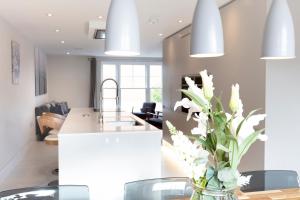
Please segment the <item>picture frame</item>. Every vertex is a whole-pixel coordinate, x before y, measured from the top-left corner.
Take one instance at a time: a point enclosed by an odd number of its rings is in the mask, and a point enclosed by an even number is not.
[[[12,40],[11,43],[11,48],[12,70],[12,84],[17,85],[19,85],[20,81],[20,66],[21,62],[20,53],[20,44],[17,42]]]

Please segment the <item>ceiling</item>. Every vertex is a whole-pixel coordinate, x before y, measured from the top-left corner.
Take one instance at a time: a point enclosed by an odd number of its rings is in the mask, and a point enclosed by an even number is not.
[[[0,16],[31,41],[37,46],[41,48],[48,54],[65,54],[68,52],[73,55],[104,56],[103,50],[104,48],[104,41],[88,39],[88,22],[92,20],[101,20],[97,18],[102,15],[105,23],[110,0],[0,0],[1,4],[0,9]],[[141,36],[141,57],[162,57],[162,42],[163,38],[168,36],[191,23],[194,8],[196,4],[196,0],[136,0],[139,17]],[[220,6],[232,0],[217,0]],[[48,17],[48,13],[52,13],[52,17]],[[56,32],[57,28],[61,31]],[[182,19],[181,23],[177,22]],[[64,44],[60,43],[64,40]]]

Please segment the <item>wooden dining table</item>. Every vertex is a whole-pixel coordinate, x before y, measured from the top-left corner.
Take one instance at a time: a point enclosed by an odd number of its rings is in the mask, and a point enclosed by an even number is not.
[[[298,189],[291,189],[273,190],[269,191],[251,192],[247,193],[237,192],[238,199],[241,200],[300,200],[300,188],[296,188]],[[191,200],[188,198],[184,198],[186,199],[172,199],[175,200]]]
[[[238,199],[241,200],[300,200],[300,189],[298,188],[296,189],[284,189],[280,190],[264,191],[257,192],[243,193],[239,192],[238,195]]]

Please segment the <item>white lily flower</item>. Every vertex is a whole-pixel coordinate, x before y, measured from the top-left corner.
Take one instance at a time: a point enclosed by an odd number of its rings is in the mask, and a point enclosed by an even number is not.
[[[190,148],[193,144],[188,138],[188,137],[184,135],[180,130],[176,135],[173,135],[171,136],[173,141],[173,145],[177,148],[183,152],[186,152],[184,153],[191,151],[189,150]]]
[[[205,151],[202,147],[198,147],[197,146],[198,150],[197,154],[195,154],[195,158],[204,160],[208,161],[209,153],[206,149]]]
[[[203,70],[205,71],[201,71],[200,74],[202,78],[203,88],[204,95],[208,101],[210,101],[214,95],[214,90],[215,88],[213,86],[213,77],[212,75],[208,76],[207,71],[208,70]]]
[[[236,175],[236,171],[228,167],[224,168],[219,171],[218,170],[218,174],[217,176],[220,181],[225,182],[230,182],[234,181],[237,177]]]
[[[187,98],[182,99],[181,101],[177,101],[174,107],[174,111],[176,111],[178,107],[182,106],[183,107],[187,109],[189,109],[187,117],[187,121],[190,120],[191,117],[193,113],[197,112],[201,112],[202,111],[201,108],[192,101],[191,101]]]
[[[255,131],[254,127],[258,125],[259,125],[260,122],[265,119],[266,115],[264,114],[257,114],[259,115],[254,115],[249,117],[248,119],[244,121],[243,125],[242,125],[238,134],[238,140],[239,144],[243,142],[249,135],[255,132]],[[244,117],[240,116],[238,116],[233,119],[230,129],[231,127],[231,132],[234,134],[236,134],[239,124],[244,120]],[[267,136],[263,135],[261,135],[257,138],[263,141],[264,140],[265,140]]]
[[[199,88],[191,78],[187,77],[185,77],[185,80],[189,87],[189,89],[187,89],[197,95],[197,97],[201,100],[199,101],[203,102],[204,106],[208,107],[209,106],[209,102],[208,101],[205,97],[202,89]]]
[[[192,162],[191,159],[192,161],[191,157],[196,157],[198,154],[199,149],[198,149],[196,144],[192,143],[187,136],[185,136],[180,130],[176,135],[172,135],[173,145],[181,156],[182,157],[186,160],[189,160],[189,162]]]
[[[228,123],[232,118],[232,115],[228,113],[225,113],[227,120]]]
[[[240,130],[239,134],[239,138],[242,140],[243,140],[249,136],[251,134],[255,132],[255,131],[254,127],[259,125],[259,123],[265,119],[266,115],[264,114],[258,114],[260,115],[255,115],[251,116],[245,121]]]
[[[260,134],[258,137],[259,140],[265,142],[268,140],[268,136],[263,134]]]
[[[185,161],[185,170],[189,177],[194,178],[192,177],[199,179],[199,178],[204,176],[206,169],[206,165],[208,161],[209,152],[203,149],[201,145],[197,142],[192,143],[187,136],[186,136],[180,131],[178,131],[176,135],[172,135],[173,145],[175,148],[177,153],[180,157],[181,159]]]
[[[240,187],[248,185],[250,182],[250,180],[252,176],[251,175],[247,176],[243,176],[240,174],[238,174],[237,185]]]
[[[201,97],[204,97],[203,92],[195,83],[190,77],[185,77],[185,80],[188,86],[189,86],[189,90],[196,94],[200,95],[202,94],[203,96]]]
[[[181,107],[181,106],[187,109],[188,109],[192,106],[192,102],[187,98],[183,98],[181,101],[177,101],[174,107],[174,111],[175,111],[179,108],[177,107]]]
[[[239,89],[239,85],[237,84],[232,86],[232,92],[230,101],[229,106],[233,113],[236,113],[238,115],[242,115],[243,111],[243,104],[240,98]]]
[[[237,116],[233,118],[230,125],[231,125],[230,127],[231,133],[235,136],[236,136],[238,127],[240,124],[244,119],[244,117],[242,116]],[[231,119],[232,116],[230,114],[230,116],[228,115],[227,120],[229,120]],[[229,119],[228,118],[229,117],[230,117]]]
[[[203,135],[201,136],[206,137],[207,135],[207,126],[208,118],[207,114],[206,114],[202,112],[193,119],[198,122],[198,127],[192,129],[192,131],[191,131],[193,135]]]

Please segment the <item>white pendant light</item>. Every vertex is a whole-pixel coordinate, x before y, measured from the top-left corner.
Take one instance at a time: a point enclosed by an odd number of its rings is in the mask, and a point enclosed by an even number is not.
[[[273,0],[272,4],[267,20],[265,28],[263,46],[262,55],[262,59],[290,59],[295,58],[295,34],[293,21],[288,4],[287,0]]]
[[[190,55],[192,57],[216,57],[224,55],[224,43],[222,22],[220,13],[217,4],[215,0],[198,0],[194,15],[192,26],[191,44]]]
[[[135,1],[133,0],[112,0],[109,10],[106,27],[106,35],[105,50],[105,54],[113,56],[135,56],[140,55],[140,40],[139,27],[138,16],[136,8]]]

